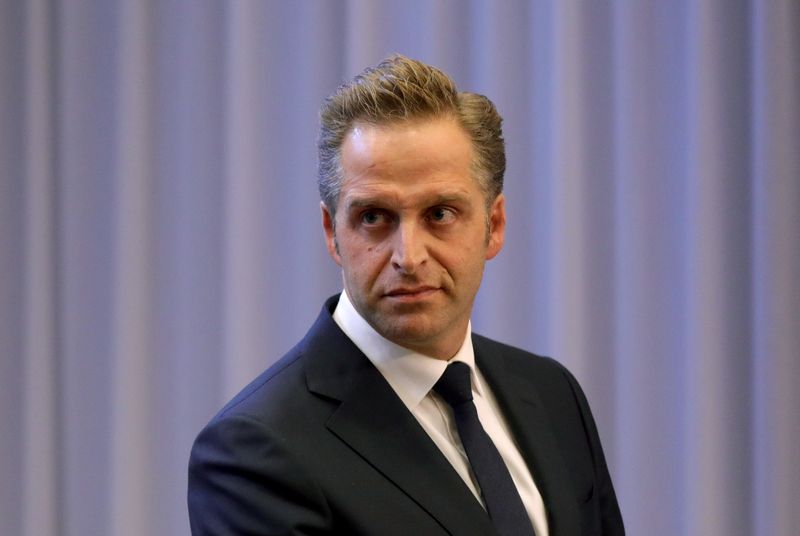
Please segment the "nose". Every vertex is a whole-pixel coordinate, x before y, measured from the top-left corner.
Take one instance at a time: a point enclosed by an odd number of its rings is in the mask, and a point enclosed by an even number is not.
[[[395,234],[391,261],[394,268],[400,272],[407,275],[413,275],[427,260],[428,255],[424,232],[418,228],[414,222],[405,221],[400,223],[397,228]]]

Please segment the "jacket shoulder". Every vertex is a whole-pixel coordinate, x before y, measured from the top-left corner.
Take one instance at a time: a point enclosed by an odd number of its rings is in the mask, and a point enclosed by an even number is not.
[[[485,336],[473,333],[473,344],[477,355],[486,355],[490,359],[500,359],[515,367],[522,367],[534,371],[538,374],[547,374],[568,375],[571,379],[571,375],[565,366],[553,358],[536,354],[526,350],[494,340]]]
[[[305,383],[305,377],[303,371],[303,352],[298,344],[260,374],[244,387],[224,405],[212,420],[212,422],[217,420],[235,415],[243,415],[263,421],[269,420],[265,409],[285,407],[284,403],[306,389],[300,389]]]

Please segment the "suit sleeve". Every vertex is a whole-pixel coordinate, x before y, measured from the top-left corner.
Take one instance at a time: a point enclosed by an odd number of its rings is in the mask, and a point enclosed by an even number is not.
[[[238,415],[214,419],[199,435],[192,449],[189,466],[188,503],[191,531],[194,536],[211,536],[257,534],[272,535],[308,535],[329,533],[332,529],[331,511],[320,488],[307,473],[284,439],[271,431],[264,423],[247,416]]]
[[[562,368],[576,399],[578,403],[588,441],[591,449],[595,471],[595,492],[598,497],[601,515],[601,535],[624,536],[625,532],[622,518],[618,503],[601,444],[598,431],[586,397],[577,380],[566,368]]]

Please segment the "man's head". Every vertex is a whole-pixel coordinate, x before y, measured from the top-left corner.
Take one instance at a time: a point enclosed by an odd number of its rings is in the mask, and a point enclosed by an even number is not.
[[[320,180],[322,217],[329,253],[342,268],[345,289],[357,311],[386,339],[439,359],[449,359],[462,344],[485,262],[498,254],[504,241],[505,207],[501,191],[504,160],[500,118],[487,98],[457,93],[451,81],[437,69],[396,56],[361,75],[325,102],[320,148]]]
[[[341,147],[345,137],[356,123],[384,125],[412,120],[449,117],[455,119],[472,142],[474,150],[473,174],[485,193],[488,205],[502,192],[505,167],[505,147],[502,131],[502,120],[493,103],[483,95],[458,91],[452,79],[437,68],[400,55],[393,55],[375,66],[366,69],[351,81],[341,86],[325,100],[320,114],[321,126],[318,142],[318,185],[321,199],[333,215],[337,211],[342,181]]]

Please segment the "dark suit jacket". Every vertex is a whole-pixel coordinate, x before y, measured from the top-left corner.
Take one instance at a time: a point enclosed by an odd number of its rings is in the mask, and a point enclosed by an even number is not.
[[[336,325],[331,315],[338,298],[329,300],[303,340],[229,402],[198,436],[190,458],[188,504],[193,535],[307,534],[388,535],[480,535],[493,533],[488,516],[462,480],[374,366]],[[622,521],[595,425],[585,398],[574,377],[558,363],[473,334],[476,363],[491,386],[544,499],[551,535],[623,534]]]

